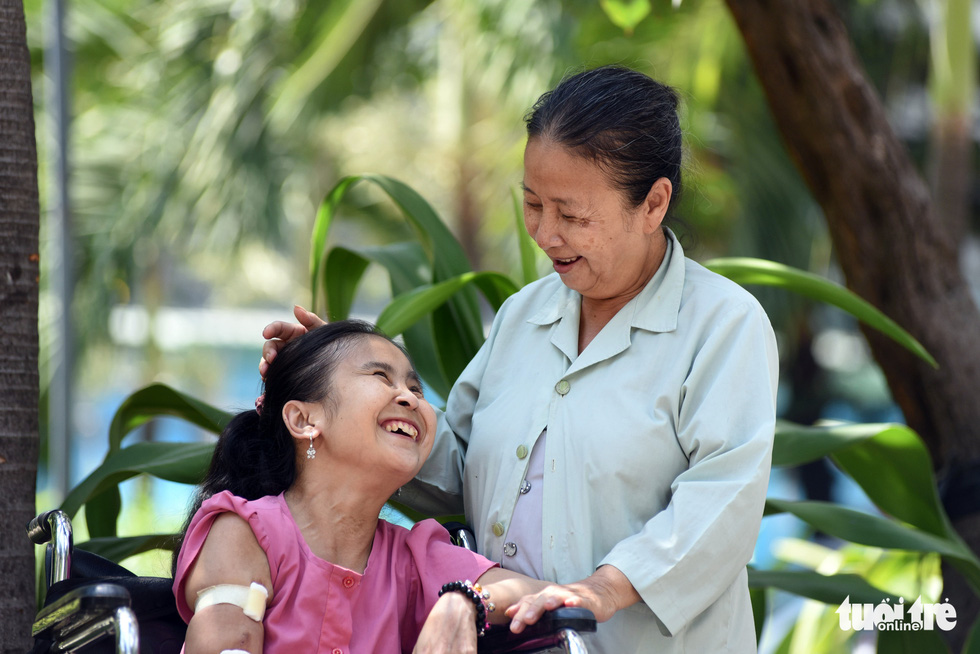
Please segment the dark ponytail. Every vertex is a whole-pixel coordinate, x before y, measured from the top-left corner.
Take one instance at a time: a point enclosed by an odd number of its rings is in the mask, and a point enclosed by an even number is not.
[[[282,493],[292,485],[296,478],[296,443],[282,419],[283,408],[288,401],[319,402],[328,397],[334,368],[358,340],[368,336],[387,338],[369,323],[355,320],[347,320],[327,324],[289,342],[281,349],[269,367],[264,386],[264,397],[260,410],[249,410],[238,414],[228,423],[218,439],[209,468],[197,491],[173,555],[173,568],[175,573],[177,555],[191,519],[206,499],[225,490],[248,500]]]

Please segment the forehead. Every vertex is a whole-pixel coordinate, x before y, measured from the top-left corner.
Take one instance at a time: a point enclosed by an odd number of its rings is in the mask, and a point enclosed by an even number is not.
[[[413,371],[413,367],[407,357],[401,349],[385,338],[378,336],[368,335],[354,341],[344,361],[353,366],[360,366],[370,362],[380,362],[387,363],[399,370]]]
[[[612,194],[618,197],[618,192],[610,183],[607,175],[595,162],[562,145],[550,140],[538,137],[527,140],[524,157],[524,189],[543,198],[558,202],[584,202],[588,197],[604,194]]]

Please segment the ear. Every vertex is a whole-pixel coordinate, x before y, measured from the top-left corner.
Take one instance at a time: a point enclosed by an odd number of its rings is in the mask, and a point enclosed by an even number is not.
[[[658,231],[667,212],[672,195],[672,183],[665,177],[661,177],[653,183],[645,199],[638,208],[642,229],[645,234],[651,234]]]
[[[322,407],[318,404],[291,400],[284,405],[282,414],[283,420],[287,428],[293,437],[299,439],[308,439],[312,436],[315,437],[321,434],[319,423],[322,416]]]

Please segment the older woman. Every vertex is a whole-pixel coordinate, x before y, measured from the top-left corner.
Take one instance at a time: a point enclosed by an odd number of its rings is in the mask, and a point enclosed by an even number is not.
[[[552,261],[555,273],[525,287],[500,307],[486,342],[452,389],[431,456],[419,475],[400,491],[399,500],[429,513],[464,512],[475,527],[480,552],[506,568],[561,584],[525,598],[511,613],[516,631],[552,606],[586,604],[604,622],[590,644],[597,652],[754,652],[755,639],[745,566],[753,553],[769,476],[777,375],[776,341],[766,315],[751,294],[686,258],[680,244],[665,224],[680,192],[682,148],[675,91],[641,74],[621,67],[603,67],[570,77],[541,98],[528,116],[523,187],[525,228]],[[265,337],[288,339],[305,327],[277,322],[266,328]],[[265,360],[273,358],[279,343],[270,340],[264,349]],[[315,316],[297,311],[301,324],[317,325]]]

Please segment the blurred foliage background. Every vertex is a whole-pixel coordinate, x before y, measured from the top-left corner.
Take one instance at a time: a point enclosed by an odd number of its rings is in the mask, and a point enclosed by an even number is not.
[[[691,257],[758,256],[839,279],[823,219],[782,146],[730,15],[721,0],[70,0],[65,27],[71,50],[70,190],[75,283],[70,313],[76,362],[71,423],[74,484],[102,459],[109,419],[124,394],[153,381],[166,382],[230,410],[249,406],[258,388],[259,330],[271,319],[288,318],[292,303],[308,303],[309,236],[317,205],[341,176],[363,172],[391,175],[419,191],[450,224],[476,269],[498,270],[520,278],[511,190],[520,182],[525,114],[539,95],[569,72],[608,63],[626,64],[677,87],[683,98],[682,123],[686,133],[685,195],[680,210]],[[786,369],[779,398],[784,416],[806,425],[822,417],[874,420],[900,419],[862,338],[846,317],[787,294],[753,288],[774,321]],[[930,93],[931,41],[941,0],[839,0],[836,4],[898,132],[925,170],[934,108]],[[333,241],[362,244],[401,241],[406,227],[380,195],[358,188],[331,233]],[[25,0],[37,106],[42,201],[52,192],[51,135],[45,77],[46,2]],[[49,359],[59,347],[53,326],[61,316],[55,298],[41,289],[42,378],[50,379]],[[386,279],[369,275],[353,313],[374,319],[388,297]],[[144,512],[131,517],[137,533],[151,522],[183,520],[181,500],[150,517]],[[196,439],[194,432],[173,434],[163,425],[143,427],[132,439]],[[810,493],[828,492],[831,472],[817,468]],[[42,471],[40,507],[57,504]],[[965,244],[968,266],[978,266],[973,235]],[[42,209],[42,247],[49,247],[51,229]],[[974,198],[970,233],[978,232]]]

